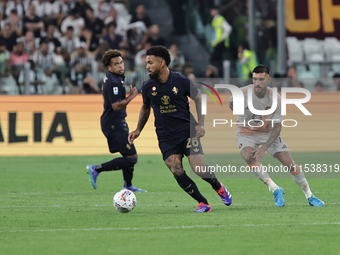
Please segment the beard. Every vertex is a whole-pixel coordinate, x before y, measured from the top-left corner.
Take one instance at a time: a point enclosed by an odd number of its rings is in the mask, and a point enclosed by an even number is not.
[[[156,70],[151,74],[149,74],[149,77],[152,79],[158,79],[159,78],[160,70]]]

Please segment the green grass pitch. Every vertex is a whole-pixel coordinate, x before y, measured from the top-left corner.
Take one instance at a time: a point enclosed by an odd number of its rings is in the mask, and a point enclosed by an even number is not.
[[[139,156],[139,161],[135,168],[134,183],[137,187],[147,189],[148,193],[137,194],[137,206],[131,213],[123,214],[115,210],[112,204],[113,195],[122,187],[122,171],[102,173],[99,177],[97,190],[93,190],[86,173],[85,165],[108,161],[112,156],[24,157],[0,157],[0,255],[79,254],[163,254],[293,254],[338,254],[340,246],[339,241],[340,232],[339,205],[340,183],[338,178],[308,178],[313,193],[327,204],[324,208],[314,208],[309,205],[301,191],[288,174],[287,178],[276,178],[276,183],[285,189],[286,206],[282,208],[276,208],[272,194],[268,191],[267,187],[249,173],[249,178],[220,178],[233,196],[233,204],[227,208],[208,184],[202,180],[194,179],[200,190],[212,206],[212,212],[203,214],[192,213],[196,208],[196,202],[181,190],[162,160],[161,156]],[[335,152],[327,153],[294,153],[293,157],[297,163],[316,163],[339,164],[339,154]],[[238,166],[244,165],[240,155],[226,155],[224,159]],[[277,163],[267,154],[265,158],[265,163]],[[187,159],[184,167],[188,169]]]

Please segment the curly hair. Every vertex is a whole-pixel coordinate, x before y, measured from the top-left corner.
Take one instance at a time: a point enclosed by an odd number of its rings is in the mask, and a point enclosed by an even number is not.
[[[109,49],[111,50],[106,51],[104,55],[103,56],[101,61],[104,66],[106,67],[110,65],[111,59],[117,57],[121,57],[122,55],[122,54],[119,50],[115,50]]]
[[[152,46],[151,48],[146,51],[146,55],[154,55],[155,57],[159,57],[163,58],[166,64],[166,66],[169,66],[171,59],[170,54],[167,48],[163,46],[159,45],[155,45],[157,46]]]

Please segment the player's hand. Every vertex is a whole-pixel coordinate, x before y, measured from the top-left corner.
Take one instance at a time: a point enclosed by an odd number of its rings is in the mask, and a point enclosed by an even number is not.
[[[197,125],[195,128],[196,132],[196,137],[199,138],[203,137],[205,135],[205,131],[204,126]]]
[[[129,143],[132,144],[133,144],[133,141],[137,138],[139,137],[140,133],[140,131],[138,130],[134,130],[136,131],[131,131],[133,132],[129,133],[128,138]]]
[[[266,151],[265,148],[264,149],[262,145],[261,147],[260,147],[256,149],[251,151],[254,155],[254,159],[258,161],[262,161],[263,157],[264,159],[265,151]]]
[[[130,96],[133,98],[135,98],[138,94],[137,88],[132,86],[131,84],[130,86]]]

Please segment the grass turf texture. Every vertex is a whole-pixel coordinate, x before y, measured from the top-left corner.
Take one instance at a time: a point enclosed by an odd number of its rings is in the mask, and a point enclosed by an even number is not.
[[[148,193],[137,193],[137,206],[131,213],[123,214],[115,210],[112,204],[112,197],[122,186],[122,171],[103,173],[99,176],[97,190],[93,190],[85,170],[87,164],[99,163],[109,160],[111,156],[81,156],[59,157],[0,157],[1,172],[0,185],[0,254],[35,254],[133,254],[274,254],[336,254],[339,250],[339,178],[309,178],[309,183],[313,193],[327,204],[325,208],[314,208],[309,205],[300,189],[287,174],[287,178],[275,179],[277,183],[285,189],[286,206],[282,208],[275,208],[273,197],[265,185],[255,178],[228,178],[220,179],[233,195],[233,204],[229,207],[224,206],[217,195],[205,181],[194,179],[200,190],[212,206],[212,212],[203,214],[192,213],[198,203],[180,189],[160,156],[140,156],[135,170],[134,185],[148,190]],[[339,163],[338,153],[293,153],[295,161],[301,163],[321,163],[334,164]],[[244,164],[240,155],[225,155],[226,162],[231,161],[239,167]],[[277,163],[268,154],[265,159],[265,163]],[[184,168],[189,169],[186,159]]]

